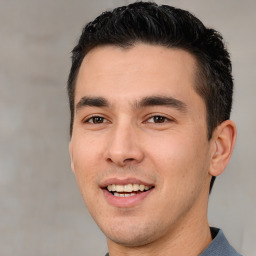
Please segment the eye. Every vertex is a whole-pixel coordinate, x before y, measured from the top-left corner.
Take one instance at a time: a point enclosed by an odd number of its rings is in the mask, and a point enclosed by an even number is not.
[[[104,117],[98,116],[93,116],[89,118],[84,121],[84,123],[96,124],[100,124],[108,122],[107,121]]]
[[[147,122],[152,123],[164,123],[172,120],[170,120],[170,119],[164,116],[158,115],[154,116],[153,116],[148,119]]]

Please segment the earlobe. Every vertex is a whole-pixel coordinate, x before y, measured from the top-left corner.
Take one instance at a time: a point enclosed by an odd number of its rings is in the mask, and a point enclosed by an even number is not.
[[[71,163],[71,168],[73,173],[74,172],[74,168],[73,157],[72,146],[70,141],[69,143],[69,151]]]
[[[229,120],[226,120],[217,127],[214,132],[213,137],[214,148],[212,156],[210,170],[209,169],[209,174],[213,176],[217,176],[221,174],[225,169],[229,161],[233,151],[235,143],[236,137],[236,127],[233,121]]]

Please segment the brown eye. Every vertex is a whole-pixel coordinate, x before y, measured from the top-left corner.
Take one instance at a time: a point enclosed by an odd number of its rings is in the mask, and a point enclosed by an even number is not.
[[[99,124],[107,122],[106,121],[106,119],[100,116],[94,116],[90,118],[85,121],[86,123]]]
[[[149,121],[147,122],[154,123],[165,123],[163,122],[169,121],[169,119],[163,116],[153,116],[147,120]]]
[[[166,121],[166,118],[162,116],[155,116],[154,118],[154,122],[157,123],[162,123]]]

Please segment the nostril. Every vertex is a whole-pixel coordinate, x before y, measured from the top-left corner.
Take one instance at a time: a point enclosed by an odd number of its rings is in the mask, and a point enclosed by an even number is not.
[[[133,158],[128,158],[123,161],[133,161],[135,159]]]
[[[130,163],[136,160],[133,158],[126,158],[122,159],[114,158],[113,159],[109,157],[110,158],[105,159],[107,160],[107,162],[111,163],[115,163],[121,166],[125,166],[125,165]]]
[[[141,150],[137,150],[137,148],[131,149],[133,148],[125,148],[117,150],[118,149],[114,150],[113,148],[108,148],[105,153],[104,155],[105,161],[106,161],[111,164],[115,164],[119,166],[124,166],[127,164],[138,163],[142,161],[144,157],[144,155],[142,151]]]

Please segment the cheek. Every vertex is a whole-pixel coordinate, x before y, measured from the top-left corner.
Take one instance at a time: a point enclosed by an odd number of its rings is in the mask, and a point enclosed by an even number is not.
[[[171,186],[176,188],[189,189],[190,184],[198,184],[207,173],[208,166],[206,152],[208,149],[207,143],[205,143],[200,139],[187,136],[178,136],[176,133],[176,136],[167,136],[163,139],[155,141],[152,141],[152,145],[147,145],[148,153],[153,163],[155,168],[159,173],[162,178],[162,182],[166,184],[169,188]]]
[[[203,191],[207,176],[207,159],[204,151],[208,149],[200,143],[198,143],[194,140],[184,139],[180,137],[166,139],[158,143],[158,147],[152,147],[151,149],[150,156],[151,162],[155,171],[158,172],[159,181],[159,191],[161,200],[158,201],[156,207],[163,217],[166,211],[170,212],[170,214],[167,218],[171,221],[178,216],[187,211],[192,207],[195,201]],[[162,207],[164,204],[166,207]]]
[[[151,138],[149,143],[145,147],[147,153],[156,165],[160,166],[165,169],[175,170],[179,169],[182,165],[183,167],[187,166],[193,156],[193,150],[191,150],[191,143],[187,140],[185,140],[177,136],[166,136],[162,138],[156,138],[155,140]]]
[[[80,189],[83,194],[92,187],[93,187],[95,182],[95,178],[97,174],[96,170],[98,161],[97,158],[97,143],[92,142],[94,141],[86,140],[86,141],[80,138],[81,139],[75,140],[74,139],[72,150],[72,156],[75,176]]]
[[[77,168],[74,169],[79,169],[91,164],[93,161],[94,163],[96,156],[97,158],[99,147],[99,140],[96,138],[90,138],[89,136],[84,135],[80,136],[76,136],[78,137],[73,139],[73,145],[72,149],[73,161]]]

